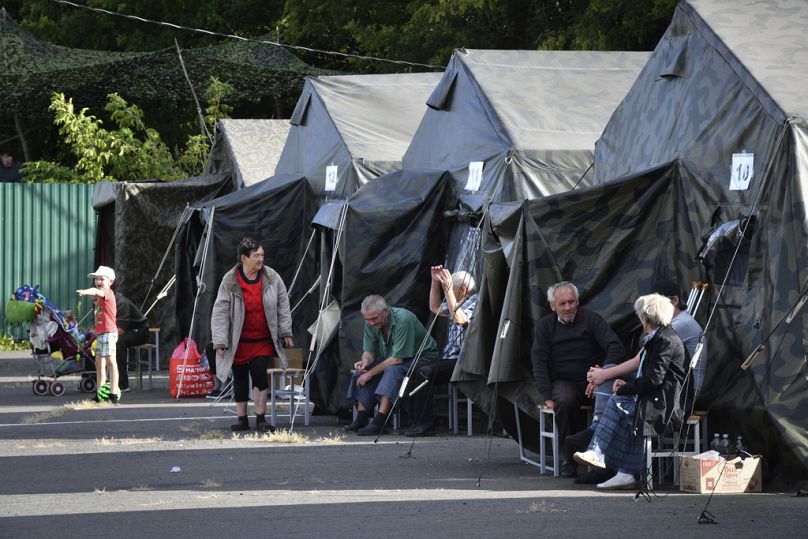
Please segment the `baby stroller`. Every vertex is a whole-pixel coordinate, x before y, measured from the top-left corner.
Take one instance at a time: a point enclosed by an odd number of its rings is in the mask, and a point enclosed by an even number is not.
[[[54,396],[62,396],[65,390],[63,383],[56,380],[62,376],[96,370],[91,348],[96,336],[91,332],[81,332],[75,320],[70,319],[50,302],[36,287],[24,285],[15,291],[14,298],[6,305],[7,317],[10,322],[29,322],[29,338],[36,370],[33,374],[37,378],[31,383],[34,394],[42,396],[49,393]],[[92,393],[96,388],[96,379],[88,376],[82,378],[78,388],[83,392]]]

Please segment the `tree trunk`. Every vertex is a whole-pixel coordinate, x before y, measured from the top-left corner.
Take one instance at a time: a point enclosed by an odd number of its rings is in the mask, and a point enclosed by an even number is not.
[[[31,159],[27,142],[25,136],[24,132],[21,126],[19,115],[15,112],[14,117],[15,128],[21,144],[23,152],[23,157],[25,162],[31,161]]]

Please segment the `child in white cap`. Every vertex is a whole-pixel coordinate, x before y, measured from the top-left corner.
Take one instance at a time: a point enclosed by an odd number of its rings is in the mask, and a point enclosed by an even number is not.
[[[100,402],[108,400],[114,404],[119,403],[121,394],[118,384],[119,375],[116,360],[116,347],[118,336],[116,322],[117,311],[115,296],[110,287],[115,278],[114,270],[106,266],[99,266],[95,272],[87,275],[94,280],[95,287],[77,290],[79,296],[93,296],[94,307],[96,342],[96,365],[98,389],[94,400]],[[107,382],[107,368],[109,372],[110,383]]]

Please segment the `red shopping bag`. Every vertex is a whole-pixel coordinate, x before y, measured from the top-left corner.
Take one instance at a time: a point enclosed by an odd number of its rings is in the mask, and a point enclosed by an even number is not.
[[[175,348],[170,359],[170,371],[169,376],[171,398],[186,397],[203,397],[213,390],[215,386],[214,378],[210,371],[199,363],[201,356],[198,351],[196,343],[191,339],[186,338]]]

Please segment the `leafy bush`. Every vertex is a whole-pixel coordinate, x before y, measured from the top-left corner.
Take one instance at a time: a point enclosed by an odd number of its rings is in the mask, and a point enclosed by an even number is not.
[[[4,334],[0,334],[0,351],[13,351],[30,350],[30,344],[26,341],[17,341],[11,337]]]
[[[76,112],[72,100],[59,93],[53,93],[49,110],[54,113],[54,122],[70,152],[76,160],[73,168],[47,161],[36,161],[25,164],[22,169],[25,181],[39,183],[93,183],[101,181],[137,181],[156,179],[169,181],[201,174],[210,149],[210,140],[204,135],[189,136],[185,149],[178,149],[175,156],[163,141],[159,133],[144,123],[142,109],[114,93],[108,95],[105,110],[115,128],[111,130],[105,128],[102,120],[90,114],[86,107]],[[204,121],[211,132],[217,120],[226,116],[232,109],[223,101],[234,92],[231,86],[212,77],[210,84],[203,94],[207,104],[204,113]]]

